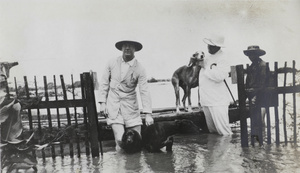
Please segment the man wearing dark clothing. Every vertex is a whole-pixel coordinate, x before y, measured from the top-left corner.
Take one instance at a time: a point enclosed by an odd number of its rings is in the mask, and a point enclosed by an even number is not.
[[[247,89],[253,88],[257,89],[267,87],[268,85],[269,75],[270,71],[268,66],[267,66],[265,61],[264,61],[259,57],[265,55],[266,53],[265,51],[259,48],[259,46],[249,46],[247,50],[244,51],[244,54],[249,57],[252,63],[248,69],[247,68],[246,88]],[[249,102],[250,103],[257,106],[264,107],[264,105],[268,102],[267,98],[264,93],[259,92],[257,93],[252,93],[247,95]]]
[[[251,142],[254,146],[254,138],[257,137],[256,139],[259,141],[260,145],[262,145],[262,129],[265,125],[264,120],[266,110],[265,108],[269,101],[268,93],[267,95],[263,90],[259,90],[268,86],[270,70],[266,63],[260,57],[267,53],[263,50],[258,47],[260,46],[249,46],[247,50],[244,50],[244,54],[249,57],[252,63],[247,70],[246,84],[245,89],[249,92],[247,92],[247,97],[249,101],[250,106],[251,128]]]

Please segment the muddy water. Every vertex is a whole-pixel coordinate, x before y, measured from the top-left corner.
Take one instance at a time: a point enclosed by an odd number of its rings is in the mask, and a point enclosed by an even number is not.
[[[143,173],[154,172],[234,172],[238,173],[245,172],[251,172],[255,173],[260,172],[300,172],[300,152],[298,147],[295,147],[290,144],[287,146],[282,145],[278,147],[272,145],[260,147],[258,146],[246,148],[241,148],[240,141],[239,128],[233,128],[234,134],[228,137],[224,137],[214,134],[186,135],[176,135],[174,139],[173,152],[166,152],[164,148],[161,153],[149,153],[145,151],[133,154],[128,154],[121,152],[116,152],[114,148],[114,141],[104,141],[104,153],[103,157],[97,158],[92,158],[89,156],[82,155],[81,158],[74,158],[72,159],[67,156],[63,159],[57,157],[56,159],[48,158],[44,161],[40,158],[38,168],[39,172],[62,172],[66,173],[75,172],[89,172],[93,173],[104,172],[112,173],[133,172],[141,172]]]

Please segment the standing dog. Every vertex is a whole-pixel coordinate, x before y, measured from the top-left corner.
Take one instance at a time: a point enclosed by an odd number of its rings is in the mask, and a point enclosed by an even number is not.
[[[156,152],[160,151],[160,149],[166,146],[166,151],[171,151],[172,149],[173,141],[173,137],[172,135],[179,133],[198,133],[200,132],[199,127],[195,125],[192,121],[184,119],[182,120],[157,122],[149,126],[145,127],[146,128],[142,130],[142,135],[143,147],[150,152]]]
[[[186,109],[185,102],[187,97],[188,99],[188,111],[190,112],[192,111],[191,104],[191,89],[196,87],[198,86],[198,82],[199,74],[201,68],[199,65],[200,62],[203,61],[204,55],[203,51],[201,55],[199,58],[199,54],[197,51],[190,59],[189,65],[187,66],[183,66],[177,69],[174,73],[172,77],[172,84],[174,88],[175,92],[176,100],[176,112],[178,113],[180,112],[179,108],[180,102],[179,87],[183,88],[184,93],[184,97],[183,95],[182,101],[185,111]],[[199,101],[199,91],[198,93],[198,103]]]

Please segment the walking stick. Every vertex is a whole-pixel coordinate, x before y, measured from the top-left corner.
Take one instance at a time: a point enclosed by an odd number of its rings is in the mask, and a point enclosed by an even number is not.
[[[225,79],[224,78],[224,82],[232,98],[234,102],[234,105],[237,106],[236,100],[235,100],[231,91]]]

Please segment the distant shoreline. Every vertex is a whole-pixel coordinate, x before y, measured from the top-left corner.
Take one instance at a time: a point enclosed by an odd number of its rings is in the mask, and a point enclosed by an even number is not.
[[[170,79],[156,79],[152,77],[153,78],[148,79],[147,82],[150,83],[164,82],[169,82],[172,80]]]

